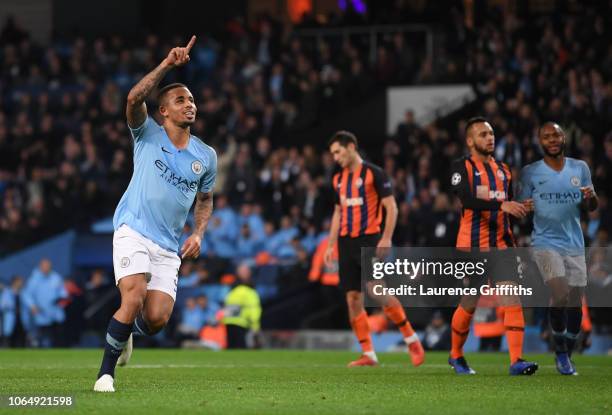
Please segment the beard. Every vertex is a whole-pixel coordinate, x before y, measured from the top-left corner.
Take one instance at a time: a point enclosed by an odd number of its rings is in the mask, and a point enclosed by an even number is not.
[[[482,146],[482,147],[475,143],[474,144],[474,149],[480,154],[484,156],[490,156],[494,154],[494,149],[490,150],[488,150],[486,146]]]
[[[559,146],[559,150],[555,152],[550,152],[546,147],[542,146],[542,149],[546,156],[551,157],[558,157],[563,155],[565,150],[565,142],[561,142]]]
[[[193,126],[195,123],[195,119],[191,121],[185,120],[180,122],[175,125],[177,125],[182,128],[187,128]]]

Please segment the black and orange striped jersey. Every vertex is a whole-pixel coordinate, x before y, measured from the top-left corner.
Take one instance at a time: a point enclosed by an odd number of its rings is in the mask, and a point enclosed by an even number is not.
[[[333,185],[335,196],[335,203],[341,206],[340,229],[339,236],[359,237],[359,236],[375,234],[381,232],[382,212],[381,199],[392,195],[392,188],[390,180],[381,168],[373,164],[363,161],[355,171],[350,171],[347,167],[333,176]]]
[[[463,206],[456,246],[461,248],[476,247],[492,247],[505,248],[515,246],[514,238],[511,230],[510,217],[500,209],[502,202],[511,200],[513,196],[511,171],[507,165],[492,158],[487,163],[478,161],[469,156],[453,162],[451,170],[451,184],[454,191],[460,198]]]

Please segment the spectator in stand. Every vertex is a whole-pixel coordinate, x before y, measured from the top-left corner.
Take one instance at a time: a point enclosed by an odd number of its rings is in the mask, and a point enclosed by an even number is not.
[[[96,307],[95,312],[87,321],[88,328],[102,335],[106,330],[109,319],[115,311],[117,305],[118,299],[117,293],[113,282],[102,269],[94,269],[91,275],[85,286],[85,303],[91,307]],[[112,296],[113,300],[108,299]]]
[[[26,283],[23,294],[23,298],[32,315],[33,323],[36,334],[36,342],[41,347],[52,347],[58,344],[61,335],[62,325],[66,319],[64,310],[58,302],[69,297],[64,286],[64,279],[60,274],[52,270],[52,266],[51,261],[45,258],[41,260],[39,267],[35,268]]]
[[[23,289],[24,278],[16,274],[11,280],[10,286],[6,287],[0,294],[0,311],[3,317],[2,324],[2,344],[11,347],[26,347],[27,333],[30,327],[29,311],[25,302],[22,287]]]
[[[180,288],[193,287],[197,286],[199,282],[199,278],[194,269],[194,264],[193,260],[183,260],[180,265],[179,272],[178,287]]]
[[[206,321],[206,317],[204,309],[200,307],[195,297],[189,297],[186,301],[185,306],[182,311],[181,320],[177,330],[181,340],[192,339],[198,339],[200,330],[204,325]]]
[[[235,262],[240,263],[245,261],[252,262],[263,246],[263,241],[252,234],[250,226],[248,223],[243,223],[240,230],[240,234],[237,240],[237,253],[234,259]]]
[[[445,320],[441,312],[439,311],[435,311],[432,316],[430,323],[426,326],[423,338],[423,345],[426,350],[447,351],[451,346],[451,329],[449,325]]]
[[[252,287],[251,274],[251,270],[249,266],[243,264],[238,267],[236,272],[237,280],[236,284],[227,295],[224,302],[223,315],[222,322],[226,325],[227,331],[227,345],[228,349],[244,349],[248,347],[247,338],[256,336],[260,329],[260,323],[262,310],[259,295]]]
[[[210,252],[216,259],[219,263],[227,264],[236,254],[236,242],[239,232],[239,227],[236,213],[233,210],[227,203],[227,198],[223,195],[216,196],[215,208],[206,233],[206,240]]]

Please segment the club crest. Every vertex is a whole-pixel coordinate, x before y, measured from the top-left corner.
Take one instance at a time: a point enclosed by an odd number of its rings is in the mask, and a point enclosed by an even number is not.
[[[200,175],[202,172],[203,168],[202,164],[199,160],[197,160],[193,162],[192,161],[191,168],[194,174]]]

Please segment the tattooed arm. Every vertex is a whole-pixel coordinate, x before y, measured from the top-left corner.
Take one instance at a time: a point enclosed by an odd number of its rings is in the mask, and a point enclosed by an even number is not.
[[[189,53],[197,37],[193,36],[186,47],[179,47],[173,48],[159,66],[149,73],[132,88],[129,93],[127,99],[126,114],[128,125],[132,128],[136,128],[142,125],[146,119],[147,111],[145,100],[156,87],[166,74],[170,70],[175,67],[182,66],[190,60]]]
[[[213,210],[213,192],[198,192],[196,196],[196,201],[194,211],[195,228],[191,236],[186,240],[181,249],[181,254],[182,258],[196,258],[200,255],[201,240],[206,229]]]
[[[194,234],[198,235],[202,237],[206,229],[213,210],[213,193],[211,192],[206,193],[200,192],[197,193],[196,202],[194,210],[194,215],[195,225]]]
[[[136,128],[142,125],[146,118],[147,114],[147,110],[145,100],[147,97],[171,68],[167,63],[165,59],[160,65],[148,74],[133,87],[129,93],[127,98],[126,115],[128,125],[132,128]]]

